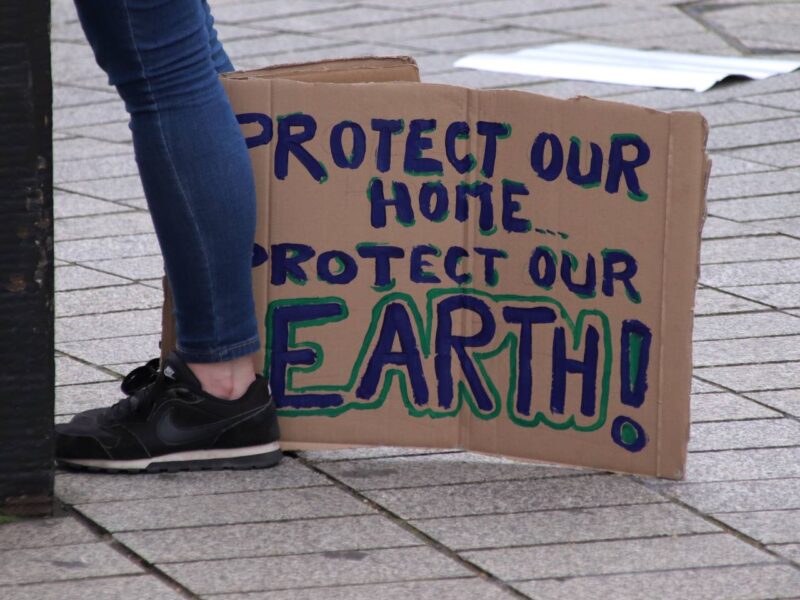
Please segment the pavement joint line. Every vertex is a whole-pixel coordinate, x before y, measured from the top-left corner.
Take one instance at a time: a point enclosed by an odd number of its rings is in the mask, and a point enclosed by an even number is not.
[[[786,388],[781,388],[761,390],[737,390],[711,381],[703,378],[696,375],[697,368],[693,368],[694,373],[693,377],[705,383],[711,383],[725,391],[746,399],[756,404],[779,413],[784,417],[797,422],[800,421],[800,417],[778,408],[773,407],[766,403],[757,399],[746,396],[749,394],[772,392],[799,389],[794,387]]]
[[[65,185],[69,185],[73,182],[66,182],[63,184],[54,184],[53,189],[57,191],[77,195],[79,195],[94,199],[117,203],[125,201],[138,200],[142,199],[142,195],[128,198],[112,200],[88,193],[75,191],[60,186]],[[124,177],[132,177],[136,175],[128,175]],[[117,180],[119,177],[115,177]]]
[[[731,287],[755,287],[753,286],[727,286],[723,287],[715,286],[703,286],[703,289],[709,289],[726,295],[735,298],[758,304],[772,310],[778,310],[777,306],[769,304],[761,300],[755,299],[735,293],[728,288]],[[724,313],[713,313],[722,315],[735,314],[740,314],[737,312],[728,313],[722,312]],[[773,285],[786,285],[784,284],[770,284]],[[706,315],[698,315],[702,317]],[[759,311],[751,311],[754,312],[761,312]]]
[[[728,534],[733,536],[746,543],[777,559],[781,563],[800,569],[800,564],[789,559],[770,549],[766,545],[755,538],[744,533],[738,530],[717,518],[698,509],[674,496],[670,495],[668,491],[658,486],[649,485],[645,479],[643,483],[648,489],[668,499],[674,504],[681,507],[709,523],[718,527]]]
[[[733,337],[719,338],[699,339],[693,340],[693,343],[710,342],[725,342],[734,340],[759,339],[766,339],[792,337],[799,335],[798,333],[780,333],[782,334],[759,335],[746,335]],[[758,315],[765,314],[782,314],[798,318],[796,315],[780,310],[772,311],[758,311],[750,314],[754,314]],[[714,318],[720,316],[736,316],[749,313],[734,313],[734,315],[718,315],[714,314],[704,315],[697,315],[694,319],[703,319]],[[694,370],[708,368],[695,365]],[[788,363],[800,362],[797,360],[792,361],[784,361]],[[766,391],[773,391],[777,389],[785,389],[783,388],[774,388]],[[705,381],[708,383],[713,383],[718,386],[715,382]],[[759,391],[757,390],[747,390],[750,391]]]
[[[45,584],[47,585],[60,584],[69,584],[74,582],[93,581],[110,579],[142,577],[143,578],[149,577],[151,573],[144,572],[140,573],[118,574],[106,575],[86,576],[67,579],[40,581],[35,581],[16,583],[8,583],[0,582],[0,590],[9,589],[23,588]]]
[[[418,529],[392,511],[369,498],[350,486],[301,457],[296,459],[309,468],[329,479],[337,487],[368,506],[407,532],[415,536],[431,548],[448,557],[482,579],[499,587],[516,598],[527,600],[532,600],[530,597],[520,592],[504,581],[489,571],[464,558],[460,554],[434,538]]]
[[[440,451],[428,452],[417,452],[399,455],[386,456],[382,457],[378,456],[369,456],[342,458],[319,459],[303,457],[307,461],[314,464],[324,464],[348,462],[352,462],[359,461],[359,462],[383,459],[409,457],[434,456],[444,454],[457,454],[463,452],[461,449],[441,449]],[[292,455],[300,457],[295,453],[305,451],[293,451]]]
[[[800,366],[800,361],[796,360],[789,361],[785,360],[766,360],[762,361],[738,362],[727,363],[694,365],[694,369],[721,368],[748,366],[754,366],[754,367],[766,365],[799,364],[797,365]],[[154,310],[152,309],[136,309],[139,310]],[[61,319],[66,317],[57,317]],[[704,342],[696,342],[700,344]]]
[[[748,450],[771,450],[791,448],[800,448],[800,445],[796,444],[787,444],[785,445],[763,446],[751,446],[738,448],[719,448],[699,450],[689,450],[687,454],[696,455],[731,450],[747,451]],[[768,420],[775,420],[774,419],[766,419]]]
[[[59,351],[63,357],[69,358],[84,365],[97,369],[107,375],[112,376],[116,379],[123,379],[123,376],[101,365],[98,365],[87,360],[80,358],[62,350]],[[80,385],[78,384],[68,384],[71,385]],[[148,336],[153,334],[144,334]],[[79,342],[84,340],[75,340]],[[56,387],[62,387],[61,385]]]
[[[754,482],[792,480],[800,479],[800,476],[779,476],[777,477],[766,477],[734,479],[724,479],[705,481],[695,481],[673,480],[653,481],[647,480],[653,487],[672,486],[677,486],[681,488],[712,484],[743,483]],[[724,452],[739,451],[743,449],[729,449],[725,450],[717,450],[713,452]],[[633,476],[640,477],[640,481],[645,481],[644,476]],[[769,450],[762,448],[750,449],[751,450]],[[779,509],[782,510],[796,510],[794,509]],[[740,511],[743,512],[755,512],[753,511]]]
[[[65,510],[97,536],[97,538],[119,554],[140,567],[148,574],[153,576],[185,598],[195,600],[200,600],[200,596],[168,575],[156,566],[145,559],[130,548],[119,541],[107,530],[71,505],[62,502],[56,496],[56,501],[61,503]]]

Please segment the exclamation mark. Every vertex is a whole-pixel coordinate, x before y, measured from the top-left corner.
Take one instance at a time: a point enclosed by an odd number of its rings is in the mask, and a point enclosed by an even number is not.
[[[623,405],[639,408],[645,402],[648,385],[647,376],[652,335],[650,329],[643,323],[637,320],[627,320],[622,322],[621,345],[620,378],[621,388],[621,401]],[[632,418],[623,415],[616,417],[612,424],[611,433],[613,441],[623,448],[631,452],[640,452],[647,443],[648,438],[642,426]]]

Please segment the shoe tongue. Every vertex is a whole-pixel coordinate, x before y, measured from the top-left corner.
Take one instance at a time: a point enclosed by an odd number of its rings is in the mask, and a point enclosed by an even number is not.
[[[186,363],[174,352],[170,352],[164,362],[163,372],[165,379],[181,383],[197,390],[202,390],[201,384]]]

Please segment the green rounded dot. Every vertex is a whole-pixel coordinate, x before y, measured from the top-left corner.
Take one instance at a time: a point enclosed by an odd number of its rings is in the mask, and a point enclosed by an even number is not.
[[[622,442],[626,445],[633,445],[638,438],[638,433],[635,427],[629,423],[624,423],[620,429],[620,438]]]

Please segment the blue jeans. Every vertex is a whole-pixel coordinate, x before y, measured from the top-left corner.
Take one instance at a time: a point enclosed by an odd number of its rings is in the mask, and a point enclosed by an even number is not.
[[[206,0],[75,0],[81,22],[97,61],[124,100],[130,119],[136,158],[174,298],[178,353],[188,362],[217,362],[247,355],[260,349],[252,290],[251,265],[256,209],[254,180],[245,143],[234,114],[218,78],[218,73],[234,69],[217,38]]]

